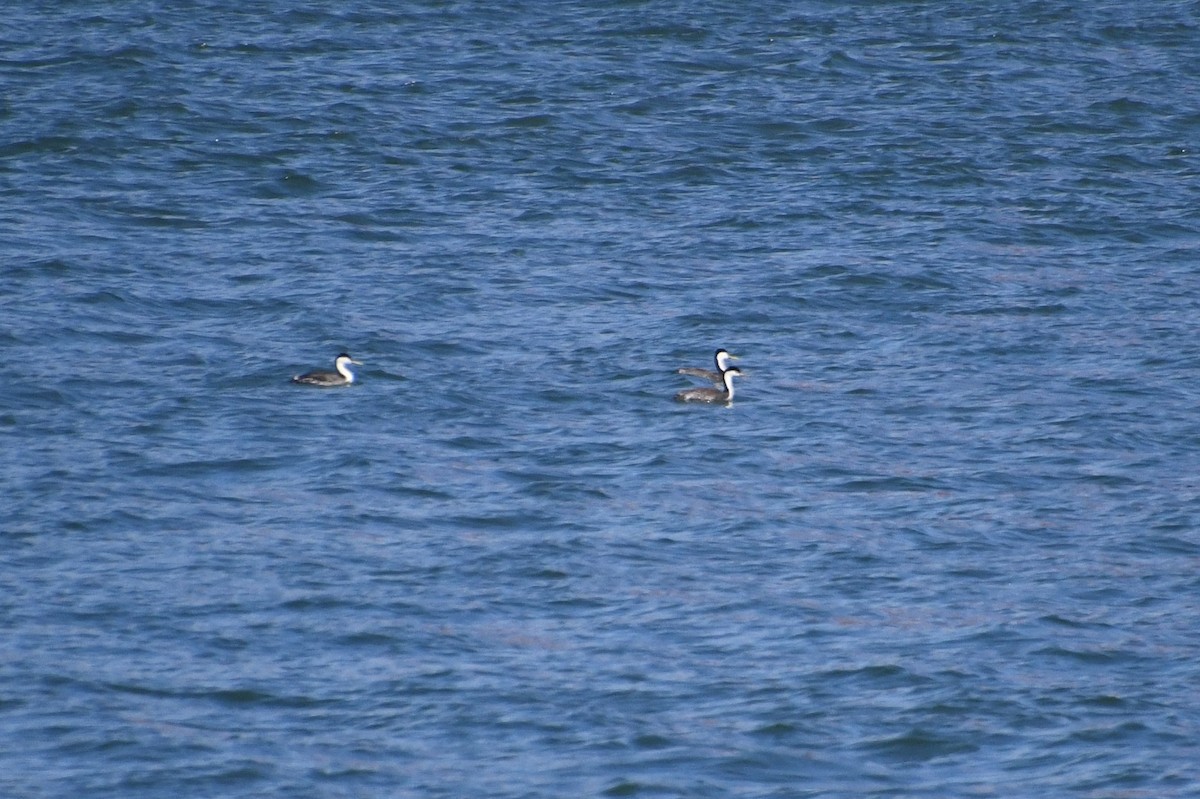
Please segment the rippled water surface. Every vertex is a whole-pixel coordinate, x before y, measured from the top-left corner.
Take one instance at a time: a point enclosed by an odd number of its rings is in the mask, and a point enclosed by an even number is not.
[[[1200,796],[1200,359],[1195,348],[1200,307],[1200,3],[716,2],[123,3],[90,1],[9,8],[0,40],[0,350],[8,366],[0,400],[0,796],[9,797],[1090,797]],[[738,353],[746,373],[729,407],[675,404],[679,365],[706,365],[718,345]],[[363,362],[356,385],[323,391],[287,382],[346,350]]]

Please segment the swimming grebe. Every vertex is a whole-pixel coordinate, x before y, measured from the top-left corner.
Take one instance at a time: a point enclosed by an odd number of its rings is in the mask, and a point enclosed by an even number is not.
[[[728,368],[722,374],[724,389],[708,388],[695,388],[682,391],[675,395],[675,399],[682,402],[727,403],[732,401],[734,396],[733,378],[742,374],[738,368]]]
[[[723,384],[723,373],[728,367],[729,361],[740,357],[730,354],[726,349],[718,349],[715,354],[714,359],[717,369],[715,371],[697,367],[687,367],[678,369],[676,373],[709,380],[718,386]]]
[[[293,377],[291,382],[302,384],[329,387],[348,385],[354,382],[355,378],[353,371],[348,368],[349,364],[362,365],[348,354],[342,353],[337,356],[334,364],[336,372],[317,370]]]

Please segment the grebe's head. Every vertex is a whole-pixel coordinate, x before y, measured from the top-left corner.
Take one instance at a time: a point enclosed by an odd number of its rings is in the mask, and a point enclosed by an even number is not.
[[[340,353],[335,360],[335,364],[349,364],[362,365],[361,362],[354,360],[348,353]]]
[[[723,371],[728,368],[728,361],[739,359],[739,356],[733,355],[724,349],[718,349],[715,354],[715,361],[719,369]]]

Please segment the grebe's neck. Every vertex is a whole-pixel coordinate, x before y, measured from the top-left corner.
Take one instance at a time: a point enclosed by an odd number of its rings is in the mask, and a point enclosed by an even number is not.
[[[342,359],[340,358],[335,361],[335,367],[340,374],[346,379],[347,383],[353,383],[355,378],[353,371],[349,367],[349,359]]]
[[[735,374],[729,371],[725,371],[723,374],[723,378],[727,396],[727,401],[732,401],[734,394],[734,388],[733,381]]]

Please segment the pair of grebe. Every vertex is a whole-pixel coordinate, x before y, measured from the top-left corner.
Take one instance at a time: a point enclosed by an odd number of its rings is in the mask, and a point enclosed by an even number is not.
[[[675,399],[684,402],[721,403],[731,402],[734,396],[733,378],[742,374],[739,369],[729,366],[729,361],[738,357],[723,349],[718,349],[714,357],[716,371],[693,367],[679,368],[676,373],[708,380],[723,388],[695,388],[682,391],[676,394]],[[350,385],[356,378],[349,365],[363,365],[345,352],[337,356],[334,363],[335,372],[317,370],[293,377],[291,382],[322,387],[332,387]]]
[[[697,388],[689,389],[676,393],[675,399],[682,402],[730,403],[734,396],[733,378],[743,374],[738,368],[729,366],[729,361],[739,358],[722,349],[717,349],[714,358],[716,371],[694,367],[678,368],[677,373],[708,380],[723,388]]]

